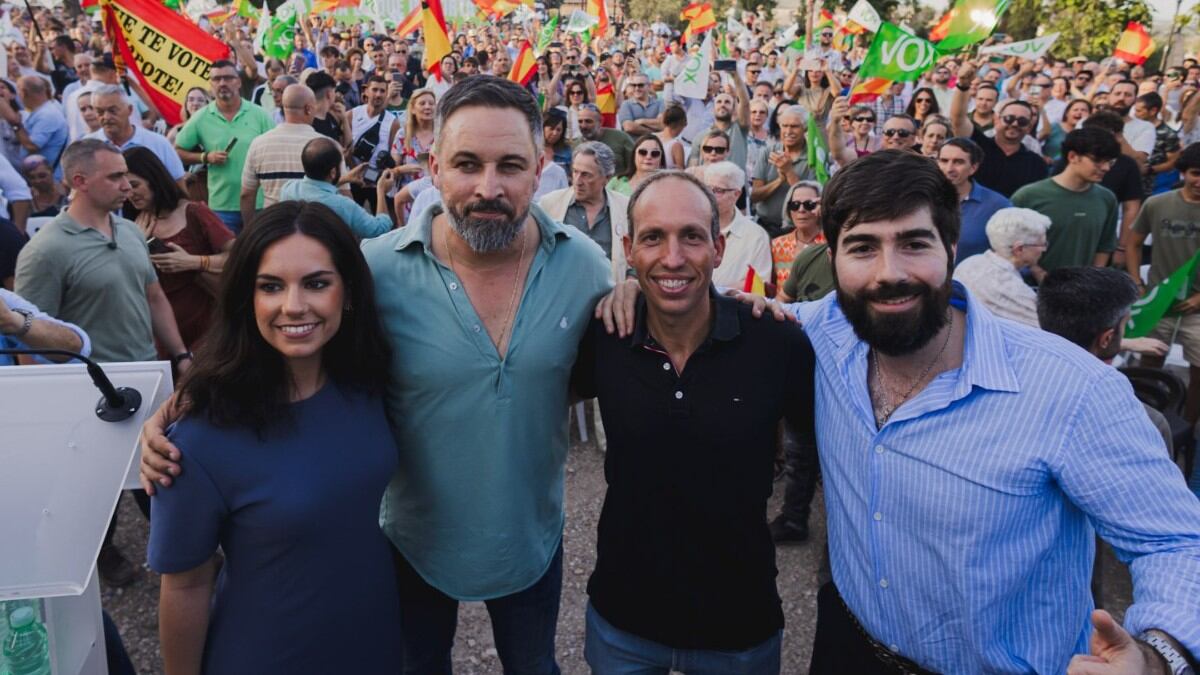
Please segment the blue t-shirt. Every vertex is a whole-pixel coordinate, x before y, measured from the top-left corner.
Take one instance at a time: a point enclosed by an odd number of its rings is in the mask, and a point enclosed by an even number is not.
[[[200,416],[182,419],[169,434],[182,453],[182,473],[170,489],[160,489],[153,499],[148,557],[151,568],[161,573],[183,572],[203,564],[220,544],[226,559],[218,578],[204,653],[203,672],[216,674],[267,673],[396,673],[400,666],[398,600],[391,546],[378,525],[380,500],[397,464],[397,453],[381,400],[347,392],[330,383],[310,398],[290,405],[293,421],[260,439],[251,429],[214,427]]]

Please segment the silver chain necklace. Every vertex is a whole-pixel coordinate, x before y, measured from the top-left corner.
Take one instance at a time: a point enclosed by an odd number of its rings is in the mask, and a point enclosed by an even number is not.
[[[871,355],[875,372],[875,381],[879,396],[883,399],[882,405],[877,408],[873,405],[875,419],[877,427],[881,428],[899,406],[906,402],[913,393],[929,374],[935,365],[940,362],[948,346],[953,329],[953,311],[951,311],[946,334],[943,344],[935,357],[925,368],[912,385],[894,405],[888,401],[890,388],[884,382],[883,375],[877,352],[872,350]]]

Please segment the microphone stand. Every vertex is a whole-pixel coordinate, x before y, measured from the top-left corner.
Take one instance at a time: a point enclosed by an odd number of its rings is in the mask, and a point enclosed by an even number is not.
[[[102,395],[96,406],[96,414],[99,419],[108,422],[118,422],[129,418],[140,409],[143,399],[137,390],[127,387],[115,387],[98,364],[80,354],[66,350],[54,349],[0,349],[0,355],[66,356],[83,362],[93,383]]]

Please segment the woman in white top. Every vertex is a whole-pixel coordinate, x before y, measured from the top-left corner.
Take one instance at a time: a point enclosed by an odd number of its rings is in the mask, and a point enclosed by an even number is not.
[[[1012,207],[998,210],[987,222],[986,232],[991,250],[966,258],[955,268],[953,279],[965,285],[972,295],[997,316],[1035,327],[1039,326],[1036,307],[1036,292],[1021,278],[1020,268],[1035,264],[1046,250],[1047,242],[1046,233],[1052,221],[1046,216],[1030,209]]]
[[[453,54],[448,54],[440,60],[440,74],[431,74],[427,80],[425,88],[431,90],[436,98],[440,98],[452,85],[454,81],[454,76],[457,71],[457,62]]]

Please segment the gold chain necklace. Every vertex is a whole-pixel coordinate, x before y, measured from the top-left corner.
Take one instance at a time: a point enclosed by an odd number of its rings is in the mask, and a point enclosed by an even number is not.
[[[878,427],[882,427],[898,407],[908,400],[916,389],[928,375],[932,369],[942,358],[946,350],[953,331],[953,313],[951,309],[946,337],[937,355],[930,362],[912,385],[894,405],[888,401],[891,389],[885,384],[877,353],[873,349],[871,354],[875,371],[875,378],[878,392],[884,400],[880,409],[875,411],[875,420]]]
[[[505,321],[495,346],[501,361],[505,359],[507,351],[500,353],[500,348],[504,343],[504,339],[510,328],[515,318],[515,306],[521,273],[524,263],[528,240],[523,227],[521,232],[522,240],[522,246],[519,261],[514,274],[512,291],[508,308],[505,317]],[[449,230],[452,226],[448,222],[444,237],[444,242],[446,247],[448,261],[452,272],[462,280],[455,267],[449,235]],[[464,282],[463,286],[464,294],[466,291]]]

